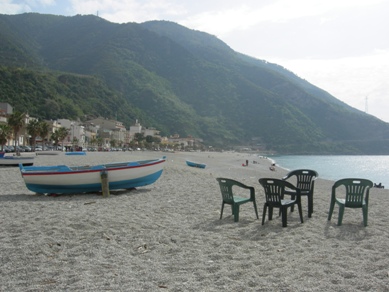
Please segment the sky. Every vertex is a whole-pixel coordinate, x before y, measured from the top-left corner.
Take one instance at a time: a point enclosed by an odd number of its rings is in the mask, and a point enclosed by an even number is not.
[[[280,65],[353,107],[389,123],[389,0],[212,0],[37,0],[0,0],[0,14],[19,14],[27,12],[34,12],[67,16],[93,14],[115,23],[135,22],[139,23],[151,20],[166,20],[175,22],[188,28],[205,32],[216,36],[234,50],[253,57]]]

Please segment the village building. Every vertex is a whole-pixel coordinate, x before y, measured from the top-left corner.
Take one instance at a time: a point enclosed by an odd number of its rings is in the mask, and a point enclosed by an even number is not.
[[[11,105],[7,103],[1,103],[0,101],[0,116],[4,116],[9,115],[13,113],[13,109]]]
[[[46,121],[49,125],[50,130],[48,136],[43,138],[38,136],[35,141],[39,144],[42,143],[42,146],[52,146],[53,141],[49,141],[52,134],[62,127],[68,129],[68,136],[64,139],[63,144],[67,149],[82,148],[87,148],[99,146],[102,149],[109,149],[113,147],[124,148],[129,146],[131,141],[135,138],[136,134],[142,134],[144,138],[149,136],[159,138],[161,144],[166,146],[175,146],[181,149],[188,147],[195,148],[197,144],[203,143],[201,139],[194,138],[190,136],[182,139],[178,134],[169,137],[161,137],[160,133],[157,129],[152,127],[148,128],[142,126],[137,119],[133,125],[131,125],[129,130],[126,129],[122,122],[110,119],[99,117],[82,123],[78,121],[74,121],[67,119],[62,119]],[[18,139],[18,144],[26,146],[31,144],[31,137],[27,131],[27,126],[31,121],[36,119],[26,114],[25,121],[25,125],[20,132]],[[13,107],[7,103],[0,103],[0,123],[7,123],[7,116],[13,113]],[[10,138],[6,145],[13,145],[14,141]]]
[[[97,136],[103,140],[102,147],[109,148],[113,142],[119,146],[125,145],[129,143],[129,136],[125,127],[122,122],[104,118],[101,117],[86,121],[86,125],[93,125],[97,130]]]
[[[161,138],[160,135],[160,131],[152,127],[148,128],[141,126],[141,124],[136,120],[134,125],[130,126],[129,135],[130,133],[131,140],[134,138],[135,134],[143,134],[144,137],[150,136],[155,137]]]
[[[13,111],[12,106],[7,103],[0,103],[0,124],[3,123],[7,123],[7,115],[13,114],[12,113]]]
[[[182,138],[177,134],[175,134],[167,139],[169,144],[175,145],[179,145],[177,146],[182,149],[187,147],[191,147],[193,148],[202,143],[203,141],[202,139],[191,137],[193,136],[187,136],[189,137]]]

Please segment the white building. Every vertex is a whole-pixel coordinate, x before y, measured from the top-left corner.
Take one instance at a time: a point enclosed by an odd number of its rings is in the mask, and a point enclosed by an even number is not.
[[[57,122],[63,127],[69,130],[69,135],[65,138],[64,142],[64,146],[76,146],[85,147],[85,133],[84,126],[80,125],[78,122],[69,120],[67,119],[58,119]]]
[[[131,138],[132,138],[138,133],[142,133],[142,127],[138,121],[137,119],[135,123],[132,127],[131,125],[130,128],[129,133]]]

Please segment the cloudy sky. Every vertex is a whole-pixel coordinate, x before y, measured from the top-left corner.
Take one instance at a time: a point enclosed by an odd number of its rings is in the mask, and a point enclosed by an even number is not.
[[[337,98],[354,107],[389,122],[389,0],[233,0],[96,0],[0,0],[0,14],[18,14],[26,12],[36,12],[72,16],[78,14],[94,14],[113,22],[121,23],[132,22],[142,22],[150,20],[169,20],[190,28],[206,32],[216,36],[236,51],[264,60],[276,63],[290,70],[300,77],[325,90]]]

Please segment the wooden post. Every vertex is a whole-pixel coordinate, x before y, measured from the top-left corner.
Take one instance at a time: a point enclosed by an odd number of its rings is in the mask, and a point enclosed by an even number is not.
[[[102,192],[103,196],[109,196],[110,194],[109,189],[108,172],[105,170],[104,170],[100,172],[101,180]]]

